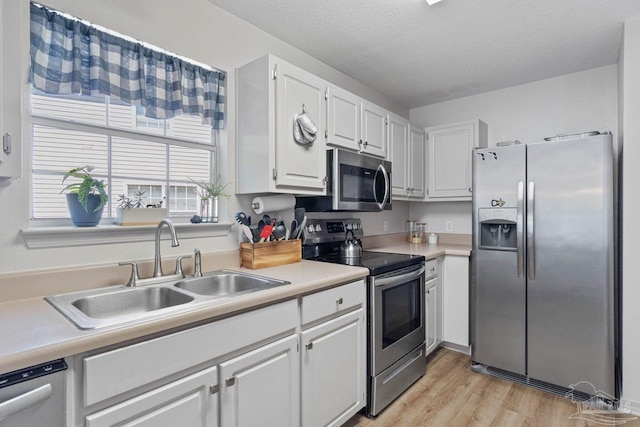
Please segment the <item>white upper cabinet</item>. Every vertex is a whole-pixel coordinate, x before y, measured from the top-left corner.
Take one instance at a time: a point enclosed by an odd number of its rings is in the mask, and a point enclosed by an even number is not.
[[[422,199],[425,195],[425,138],[423,129],[409,124],[409,146],[407,163],[408,167],[408,175],[409,197]]]
[[[388,131],[389,157],[393,165],[393,177],[392,181],[393,191],[393,196],[402,200],[422,200],[425,195],[425,153],[424,132],[422,128],[410,125],[407,120],[389,113],[388,118]]]
[[[237,75],[237,119],[236,190],[238,194],[270,192],[321,195],[326,194],[326,99],[327,83],[318,77],[271,55],[267,55],[239,68]],[[294,138],[294,124],[296,116],[305,112],[317,129],[316,139],[311,143],[301,143]]]
[[[337,146],[353,150],[360,150],[360,100],[357,96],[338,87],[334,86],[330,86],[328,93],[327,114],[328,130],[327,144]]]
[[[392,179],[392,196],[400,198],[404,198],[408,196],[408,152],[408,139],[409,123],[407,119],[391,114],[388,117],[388,140],[389,154],[388,158],[392,163],[393,172]]]
[[[386,121],[387,111],[369,102],[363,101],[361,105],[361,122],[362,138],[364,147],[362,151],[365,153],[386,158],[387,154],[386,127]]]
[[[21,86],[14,83],[23,80],[23,63],[21,55],[22,43],[16,43],[16,35],[21,33],[21,20],[16,20],[15,16],[22,16],[24,2],[4,1],[0,5],[0,182],[5,178],[21,178],[22,167],[21,128]]]
[[[327,144],[344,148],[375,156],[387,158],[387,124],[386,119],[387,111],[347,91],[336,86],[330,86],[327,95],[327,111],[328,133]]]
[[[487,125],[479,120],[471,121],[433,127],[426,129],[428,142],[428,187],[427,194],[428,198],[449,198],[453,200],[470,200],[472,183],[472,149],[487,146]]]

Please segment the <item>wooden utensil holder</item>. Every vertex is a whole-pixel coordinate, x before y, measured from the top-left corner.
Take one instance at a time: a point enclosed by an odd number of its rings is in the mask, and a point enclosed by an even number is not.
[[[300,262],[302,258],[301,243],[299,238],[294,240],[287,240],[258,243],[240,242],[240,262],[241,266],[251,269],[257,269]]]

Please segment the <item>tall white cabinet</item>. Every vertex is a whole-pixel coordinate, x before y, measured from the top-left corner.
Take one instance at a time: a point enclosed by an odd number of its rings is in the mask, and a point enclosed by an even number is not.
[[[482,148],[487,147],[487,125],[479,120],[470,121],[426,128],[428,144],[428,186],[427,193],[428,199],[470,200],[472,185],[472,152],[474,148]]]
[[[239,68],[237,74],[237,116],[236,193],[240,194],[270,192],[321,195],[326,193],[326,104],[327,82],[310,73],[271,55],[267,55]],[[305,112],[318,128],[317,137],[313,143],[303,145],[294,139],[294,117]]]

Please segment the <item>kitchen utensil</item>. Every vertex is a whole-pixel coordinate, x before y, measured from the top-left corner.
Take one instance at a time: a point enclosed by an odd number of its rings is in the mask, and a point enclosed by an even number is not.
[[[278,222],[276,226],[273,228],[272,235],[275,240],[283,240],[286,235],[287,230],[283,222]]]
[[[294,217],[297,222],[298,226],[302,223],[302,219],[303,220],[306,213],[306,212],[305,208],[295,208],[294,211]]]
[[[360,258],[362,255],[362,246],[360,245],[353,232],[353,230],[347,230],[345,234],[345,241],[340,247],[340,255],[342,259],[349,258]]]
[[[268,240],[270,237],[272,233],[273,229],[273,225],[269,224],[266,224],[262,230],[260,234],[260,242],[264,242]]]
[[[238,223],[248,226],[251,225],[251,218],[246,216],[247,215],[243,212],[238,212],[235,214],[235,218]]]
[[[306,214],[303,218],[298,230],[297,234],[295,238],[298,239],[298,238],[302,238],[302,234],[305,228],[307,223],[307,219]]]
[[[290,235],[291,238],[295,238],[296,236],[298,224],[298,221],[295,219],[291,222]],[[288,237],[287,240],[289,239]]]
[[[241,227],[245,238],[246,238],[248,242],[252,242],[254,241],[253,236],[251,230],[248,225],[242,224],[241,223]]]

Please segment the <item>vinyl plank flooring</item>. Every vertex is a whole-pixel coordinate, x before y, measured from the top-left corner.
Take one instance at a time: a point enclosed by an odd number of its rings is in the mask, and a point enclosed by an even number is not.
[[[608,414],[606,420],[594,418],[586,419],[574,418],[579,409],[571,400],[566,398],[490,376],[472,372],[470,368],[470,356],[447,349],[441,348],[429,357],[427,373],[376,418],[369,418],[361,414],[355,416],[346,423],[344,427],[401,427],[440,426],[455,427],[459,426],[496,427],[537,426],[543,427],[556,426],[583,427],[595,427],[603,425],[605,421],[614,424],[612,416]],[[624,415],[617,420],[617,424],[626,427],[640,427],[640,419],[630,420]]]

